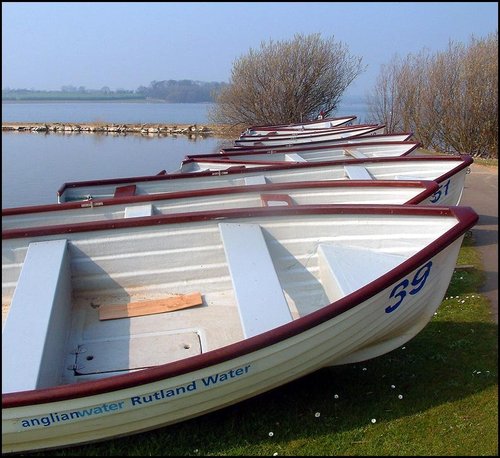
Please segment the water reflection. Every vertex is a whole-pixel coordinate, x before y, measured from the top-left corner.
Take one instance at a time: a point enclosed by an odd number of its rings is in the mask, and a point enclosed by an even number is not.
[[[56,192],[64,182],[131,176],[153,175],[164,169],[170,171],[177,169],[185,155],[211,153],[230,145],[233,141],[214,137],[174,135],[103,134],[66,132],[62,133],[34,133],[2,132],[2,208],[53,203],[57,203]]]

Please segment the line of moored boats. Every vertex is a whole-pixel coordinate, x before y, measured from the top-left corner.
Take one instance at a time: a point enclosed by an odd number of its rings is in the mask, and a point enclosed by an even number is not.
[[[54,204],[2,209],[2,453],[37,451],[99,441],[178,423],[252,397],[325,367],[360,362],[389,353],[408,342],[426,326],[440,306],[450,282],[464,236],[477,222],[478,214],[460,203],[472,158],[466,155],[441,155],[425,152],[409,132],[389,133],[379,124],[354,124],[356,115],[293,124],[249,126],[231,146],[211,154],[187,155],[177,170],[149,175],[67,182],[58,189]]]

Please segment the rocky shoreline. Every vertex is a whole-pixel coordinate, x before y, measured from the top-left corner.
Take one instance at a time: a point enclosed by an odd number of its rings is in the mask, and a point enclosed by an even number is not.
[[[98,123],[34,123],[11,122],[7,123],[2,123],[2,131],[6,131],[32,133],[38,133],[77,134],[84,133],[122,135],[132,134],[136,135],[159,136],[184,135],[189,136],[213,136],[227,138],[233,138],[239,136],[243,129],[240,127],[237,128],[226,125],[210,124],[205,125],[189,124],[160,124],[156,123],[132,124]]]

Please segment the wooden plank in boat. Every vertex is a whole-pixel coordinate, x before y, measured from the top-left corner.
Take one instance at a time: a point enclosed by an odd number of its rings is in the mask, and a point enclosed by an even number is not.
[[[159,299],[146,301],[134,302],[127,304],[106,304],[99,307],[99,320],[105,320],[123,318],[155,314],[178,310],[195,306],[202,304],[202,298],[199,292],[188,294],[175,296]]]

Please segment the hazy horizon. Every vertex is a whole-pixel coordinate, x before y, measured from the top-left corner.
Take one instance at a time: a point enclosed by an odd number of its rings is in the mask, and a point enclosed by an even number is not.
[[[98,90],[105,86],[114,91],[118,89],[135,90],[154,81],[175,80],[188,80],[204,82],[229,82],[234,61],[252,50],[259,50],[262,42],[291,40],[298,33],[306,35],[318,33],[325,38],[347,46],[350,56],[362,58],[362,63],[368,67],[349,87],[345,94],[362,95],[372,88],[383,65],[396,55],[403,57],[427,49],[433,52],[446,50],[450,41],[468,44],[471,38],[484,38],[498,30],[498,2],[376,2],[327,2],[267,3],[245,2],[143,2],[114,3],[108,2],[2,2],[2,88],[59,91],[64,86],[84,87],[88,90]]]

